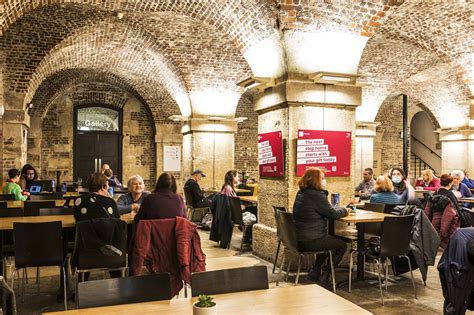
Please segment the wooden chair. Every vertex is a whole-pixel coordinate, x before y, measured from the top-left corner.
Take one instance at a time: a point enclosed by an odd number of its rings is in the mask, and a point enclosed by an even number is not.
[[[42,208],[55,208],[56,204],[54,200],[50,200],[46,201],[25,201],[24,204],[24,216],[39,216],[39,209]]]
[[[269,288],[268,279],[268,275],[266,266],[253,266],[251,267],[246,267],[220,270],[196,273],[191,274],[191,288],[193,297],[203,294],[209,295],[256,290],[267,289]]]
[[[0,194],[0,201],[11,201],[15,200],[15,196],[12,194]]]
[[[187,215],[188,219],[192,222],[196,222],[193,220],[196,212],[201,212],[202,214],[201,219],[204,215],[210,211],[209,207],[198,208],[193,206],[193,201],[192,196],[189,191],[185,190],[184,190],[186,206],[187,208]],[[199,221],[201,221],[200,220],[196,220]]]
[[[247,224],[243,221],[243,217],[240,198],[238,197],[229,197],[230,205],[231,210],[232,220],[234,224],[240,226],[242,229],[242,237],[240,249],[242,251],[246,233],[248,227],[252,226],[254,224]]]
[[[115,278],[102,280],[82,282],[78,284],[78,309],[133,303],[139,303],[153,301],[168,300],[172,298],[171,291],[170,277],[169,273],[157,273],[148,275],[127,277],[123,278]]]
[[[38,216],[44,216],[63,215],[73,215],[74,213],[74,208],[70,207],[64,207],[60,208],[41,208],[40,207]]]
[[[276,224],[277,234],[277,248],[275,256],[274,261],[272,272],[273,273],[275,273],[278,257],[281,245],[280,228],[279,218],[278,211],[287,212],[286,208],[285,207],[275,206],[273,204],[274,215]]]

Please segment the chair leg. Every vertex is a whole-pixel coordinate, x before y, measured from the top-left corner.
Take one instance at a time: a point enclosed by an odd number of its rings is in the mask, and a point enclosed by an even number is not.
[[[244,240],[245,240],[246,228],[248,226],[244,225],[242,227],[242,236],[240,250],[241,251],[243,250]]]
[[[331,274],[333,286],[333,291],[335,294],[336,290],[335,273],[333,261],[332,252],[333,251],[329,251],[330,264],[331,270]]]
[[[277,286],[279,285],[279,281],[281,276],[282,269],[285,258],[285,251],[283,251],[282,259],[280,265],[279,271],[276,283],[276,287]]]
[[[14,289],[14,282],[17,271],[16,267],[13,271],[12,275],[11,284],[11,288]],[[19,289],[17,292],[19,293]]]
[[[355,251],[351,252],[350,253],[349,270],[349,287],[348,292],[350,293],[351,291],[352,281],[352,277],[353,261],[353,254]]]
[[[187,297],[187,285],[184,281],[184,295],[186,299]]]
[[[381,263],[378,259],[374,259],[375,263],[377,264],[378,270],[378,275],[379,287],[382,303],[383,306],[384,304],[383,295],[381,279]]]
[[[278,257],[280,249],[281,244],[281,240],[278,240],[277,248],[274,260],[273,268],[272,272],[274,275],[276,267],[276,266],[278,262]]]
[[[286,280],[284,281],[288,282],[289,274],[290,267],[292,262],[292,261],[291,257],[288,262],[286,274]]]
[[[40,269],[41,268],[37,267],[36,277],[37,289],[37,293],[39,296],[40,292]]]
[[[414,291],[415,297],[417,299],[416,285],[415,284],[412,270],[411,265],[411,264],[410,260],[408,256],[403,256],[407,259],[409,268],[410,270],[411,278]]]
[[[295,282],[295,287],[298,283],[299,277],[300,272],[301,264],[302,255],[299,255],[298,260],[298,264],[296,277]]]
[[[78,305],[79,303],[78,298],[79,300],[78,288],[79,278],[81,273],[77,271],[77,268],[75,274],[76,274],[75,285],[75,309],[78,309]]]
[[[61,267],[61,268],[63,275],[63,287],[64,305],[66,312],[67,310],[67,299],[68,301],[67,294],[67,282],[66,269],[63,264]]]
[[[385,266],[385,290],[388,290],[388,263],[389,259],[387,258],[386,257]]]

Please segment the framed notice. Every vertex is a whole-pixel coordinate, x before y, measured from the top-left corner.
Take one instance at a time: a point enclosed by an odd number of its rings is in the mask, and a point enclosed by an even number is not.
[[[260,176],[277,177],[281,177],[284,175],[283,150],[282,135],[281,131],[274,131],[276,132],[263,133],[258,135],[258,150],[259,168],[259,172]]]
[[[351,139],[351,132],[345,131],[329,131],[307,130],[298,130],[297,151],[297,176],[302,176],[308,167],[317,167],[325,170],[327,176],[350,176]]]
[[[163,171],[168,172],[177,172],[181,171],[181,150],[180,146],[164,146],[163,165]]]

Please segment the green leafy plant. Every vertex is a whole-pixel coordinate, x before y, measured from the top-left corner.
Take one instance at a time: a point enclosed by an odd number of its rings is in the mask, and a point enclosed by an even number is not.
[[[216,303],[211,300],[215,299],[211,296],[207,295],[199,295],[198,298],[198,302],[195,303],[195,306],[203,308],[212,307],[216,305]]]

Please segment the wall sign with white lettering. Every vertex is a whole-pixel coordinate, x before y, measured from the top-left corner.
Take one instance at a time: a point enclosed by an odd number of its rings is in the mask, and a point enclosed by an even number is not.
[[[101,107],[87,107],[78,109],[77,114],[77,129],[83,131],[119,131],[119,112],[112,109]]]

